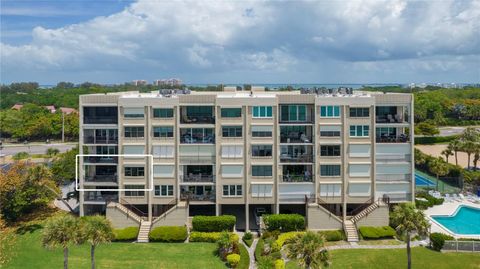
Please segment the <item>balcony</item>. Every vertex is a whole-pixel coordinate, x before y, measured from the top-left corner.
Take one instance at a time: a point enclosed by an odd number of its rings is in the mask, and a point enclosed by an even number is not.
[[[313,162],[313,150],[312,146],[302,145],[287,145],[289,146],[282,145],[281,147],[280,162],[287,163],[309,163]]]
[[[289,183],[296,182],[313,182],[313,175],[309,174],[288,174],[286,175],[281,175],[280,178],[281,182]]]
[[[377,174],[375,177],[377,183],[396,182],[400,181],[402,182],[406,181],[410,182],[412,178],[412,175],[410,174]]]
[[[214,130],[213,128],[181,128],[180,131],[180,143],[183,144],[213,144],[215,143],[215,139]]]
[[[377,134],[376,138],[376,142],[379,143],[405,143],[410,142],[410,139],[408,135],[406,134],[394,135],[396,134],[383,134],[379,136]]]
[[[312,165],[283,165],[282,168],[282,175],[280,175],[280,181],[285,182],[313,182],[313,180]]]
[[[280,116],[279,123],[314,123],[314,114],[312,105],[300,104],[290,104],[288,105],[280,105]]]
[[[285,163],[309,163],[313,162],[313,155],[309,154],[300,154],[296,155],[288,154],[282,154],[280,157],[280,162]]]
[[[185,106],[180,108],[180,116],[181,114],[180,122],[183,124],[214,124],[215,122],[214,111],[214,107],[212,106]]]
[[[84,144],[118,144],[118,131],[115,129],[85,129],[84,132]]]
[[[189,175],[180,175],[180,179],[182,183],[211,183],[215,182],[215,176],[213,175],[192,174],[191,174]]]
[[[312,126],[280,126],[280,143],[312,143]]]
[[[376,109],[376,123],[379,124],[405,123],[408,122],[408,114],[403,112],[406,111],[406,107],[388,106],[377,106]]]
[[[83,124],[117,124],[118,122],[118,108],[116,107],[84,107],[83,110]]]
[[[376,159],[377,163],[386,163],[405,162],[410,162],[411,160],[411,154],[394,154],[396,155],[390,154],[376,154]]]
[[[195,201],[210,202],[214,202],[215,200],[215,188],[212,186],[182,186],[180,191],[180,200],[185,201],[183,200]]]
[[[118,162],[118,157],[100,156],[85,156],[84,159],[84,163],[99,164],[117,164]]]
[[[96,190],[91,190],[93,191],[85,191],[84,198],[85,202],[94,202],[105,203],[109,201],[118,201],[119,195],[118,197],[118,193],[113,192]]]

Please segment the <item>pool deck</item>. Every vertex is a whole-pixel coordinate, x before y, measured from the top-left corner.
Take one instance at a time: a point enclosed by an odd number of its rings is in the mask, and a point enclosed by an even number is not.
[[[457,202],[459,201],[453,201],[451,202],[445,202],[441,205],[435,206],[428,209],[424,211],[425,214],[428,220],[431,225],[431,233],[436,232],[448,234],[456,238],[467,238],[480,239],[480,235],[458,235],[453,233],[449,230],[440,225],[432,219],[432,215],[453,215],[459,206],[464,205],[479,209],[480,209],[480,204],[467,201]]]

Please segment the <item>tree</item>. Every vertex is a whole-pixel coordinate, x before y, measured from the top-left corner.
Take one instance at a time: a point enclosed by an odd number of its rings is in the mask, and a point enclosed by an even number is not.
[[[50,219],[46,224],[42,236],[42,245],[49,249],[60,247],[63,249],[64,257],[64,269],[68,269],[68,247],[74,244],[78,244],[81,239],[81,231],[78,219],[70,215],[65,215]]]
[[[76,159],[76,155],[79,154],[78,146],[64,153],[61,153],[56,156],[52,162],[51,171],[52,171],[54,180],[59,184],[68,181],[75,179]]]
[[[56,148],[48,148],[45,153],[47,156],[46,160],[47,162],[53,157],[60,153],[60,151]]]
[[[468,157],[467,162],[467,170],[468,168],[469,170],[470,166],[471,154],[475,154],[476,150],[477,144],[480,143],[480,133],[477,129],[472,127],[467,127],[464,131],[460,137],[461,143],[461,150],[466,153]]]
[[[12,165],[8,171],[0,173],[0,211],[6,221],[11,222],[16,221],[18,218],[36,208],[46,205],[54,199],[56,195],[50,190],[58,190],[52,179],[52,175],[48,169],[42,165],[30,165],[23,162],[17,162]]]
[[[439,129],[434,125],[426,122],[422,122],[418,124],[417,125],[415,129],[416,130],[415,133],[429,136],[433,136],[439,134]]]
[[[444,176],[448,174],[449,173],[449,169],[448,167],[441,157],[439,157],[431,160],[428,165],[429,165],[429,169],[432,173],[436,175],[437,181],[436,185],[436,189],[438,192],[439,182],[439,176]]]
[[[114,237],[113,230],[112,226],[109,220],[102,216],[96,215],[98,216],[90,216],[82,218],[82,229],[83,239],[90,244],[91,248],[90,250],[91,258],[91,268],[95,269],[95,249],[99,244],[111,242]]]
[[[445,149],[440,153],[445,156],[446,162],[448,163],[449,156],[452,156],[453,154],[453,150],[451,145],[449,144],[446,149]]]
[[[410,243],[412,234],[416,233],[417,235],[422,236],[426,235],[430,226],[423,212],[416,209],[414,203],[403,203],[396,206],[392,214],[392,223],[398,223],[398,226],[396,228],[397,233],[405,238],[407,245],[407,259],[408,269],[412,268],[411,267],[411,250]]]
[[[304,234],[299,234],[288,243],[286,247],[287,253],[287,257],[291,259],[298,259],[299,265],[304,268],[320,268],[329,266],[330,262],[330,257],[328,252],[324,245],[325,240],[321,234],[315,233],[311,231],[308,231]]]
[[[480,159],[480,143],[476,143],[474,151],[474,159],[473,157],[474,170],[475,170],[479,169],[477,167],[478,162]]]
[[[452,148],[450,149],[454,152],[455,160],[455,164],[458,165],[458,159],[457,155],[460,150],[461,152],[461,143],[459,139],[454,139],[456,140],[452,140],[447,147],[448,148]]]

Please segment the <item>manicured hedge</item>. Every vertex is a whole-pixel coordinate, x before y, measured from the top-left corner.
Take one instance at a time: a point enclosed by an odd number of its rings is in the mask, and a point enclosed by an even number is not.
[[[220,232],[195,232],[195,231],[190,233],[189,242],[209,242],[214,243],[218,241],[222,233]],[[238,242],[239,238],[237,234],[231,233],[232,239],[233,240]]]
[[[431,233],[430,236],[430,240],[432,249],[439,251],[443,248],[446,239],[447,240],[451,240],[455,239],[451,236],[446,234],[438,233]]]
[[[187,228],[184,226],[161,226],[163,227],[158,227],[149,232],[149,238],[151,241],[166,242],[184,242],[186,239],[188,235]]]
[[[235,227],[236,220],[235,216],[229,215],[224,215],[222,216],[197,216],[193,217],[192,222],[192,226],[194,231],[203,232],[216,232],[229,231],[233,231],[234,225]]]
[[[436,198],[427,193],[423,192],[421,192],[416,194],[416,197],[425,199],[428,201],[416,200],[415,199],[415,204],[418,209],[424,210],[430,207],[443,204],[444,200],[443,198]]]
[[[284,244],[288,241],[294,238],[298,235],[301,235],[305,233],[303,232],[287,232],[289,233],[284,233],[279,235],[277,239],[272,245],[272,250],[273,252],[278,251],[280,251]]]
[[[415,139],[414,144],[423,145],[428,145],[440,143],[447,143],[454,140],[458,138],[458,135],[453,135],[451,136],[444,136],[424,137],[415,137]]]
[[[305,228],[305,221],[304,217],[298,214],[273,214],[271,215],[266,215],[262,218],[265,224],[268,231],[278,230],[282,232],[286,232],[304,230]]]
[[[330,230],[328,231],[323,231],[317,232],[320,234],[324,236],[326,241],[330,241],[331,242],[336,241],[340,241],[345,239],[345,234],[343,230]]]
[[[260,238],[257,242],[257,244],[255,250],[255,259],[258,261],[262,256],[262,254],[264,249],[264,245],[265,243],[263,238]]]
[[[389,226],[377,227],[363,226],[359,228],[360,235],[361,235],[363,239],[373,239],[390,238],[394,237],[396,235],[396,231],[391,227]]]
[[[115,229],[114,232],[114,237],[115,237],[114,241],[132,241],[136,240],[138,235],[139,229],[139,227],[126,227],[128,228],[120,229]]]

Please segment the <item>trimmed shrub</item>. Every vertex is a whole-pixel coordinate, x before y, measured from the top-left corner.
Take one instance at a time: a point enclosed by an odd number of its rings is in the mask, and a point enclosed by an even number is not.
[[[229,264],[231,268],[237,268],[237,267],[240,262],[240,255],[238,254],[230,254],[226,257],[228,264]]]
[[[298,214],[273,214],[271,215],[264,215],[263,219],[268,231],[273,231],[278,230],[281,232],[286,232],[304,230],[305,228],[305,221],[304,217]]]
[[[246,232],[243,236],[242,238],[246,245],[249,247],[252,245],[253,241],[253,234],[250,232]]]
[[[443,198],[436,198],[425,192],[420,192],[416,194],[417,199],[418,198],[423,198],[427,200],[428,201],[419,200],[415,199],[415,204],[418,209],[424,210],[430,207],[443,204],[444,200]]]
[[[425,137],[427,136],[421,137],[415,137],[414,142],[415,145],[428,145],[440,143],[447,143],[456,139],[458,139],[458,135],[454,135],[450,136],[431,136]]]
[[[266,231],[262,234],[261,238],[262,237],[263,239],[272,238],[276,240],[280,234],[280,231],[276,230],[272,231]]]
[[[204,232],[216,232],[229,231],[233,231],[234,225],[235,227],[236,220],[235,216],[229,215],[225,215],[221,216],[197,216],[193,217],[192,222],[193,231]]]
[[[328,241],[332,242],[335,241],[340,241],[346,239],[345,234],[343,230],[330,230],[326,231],[319,231],[318,233],[324,236],[325,240]]]
[[[190,233],[189,242],[207,242],[214,243],[218,241],[219,240],[222,233],[220,232],[195,232],[195,231]],[[231,233],[231,240],[238,242],[239,238],[237,234]]]
[[[132,241],[136,240],[138,235],[139,229],[139,227],[126,227],[128,228],[120,229],[116,229],[112,232],[114,232],[114,241]]]
[[[272,245],[272,250],[273,252],[278,251],[280,251],[284,244],[288,241],[292,239],[298,235],[304,234],[304,232],[287,232],[289,233],[284,233],[279,235],[277,240]]]
[[[285,269],[285,263],[283,259],[279,259],[275,260],[275,269]]]
[[[166,242],[184,242],[188,236],[187,229],[185,226],[161,226],[163,227],[158,227],[149,232],[149,238],[151,241]]]
[[[438,233],[431,233],[430,236],[430,240],[432,249],[437,250],[435,251],[440,251],[443,247],[446,240],[451,240],[455,239],[451,236],[446,234]]]
[[[390,226],[374,227],[367,226],[363,226],[359,228],[360,235],[361,235],[363,239],[377,239],[388,238],[392,238],[396,235],[396,231],[391,227]]]

